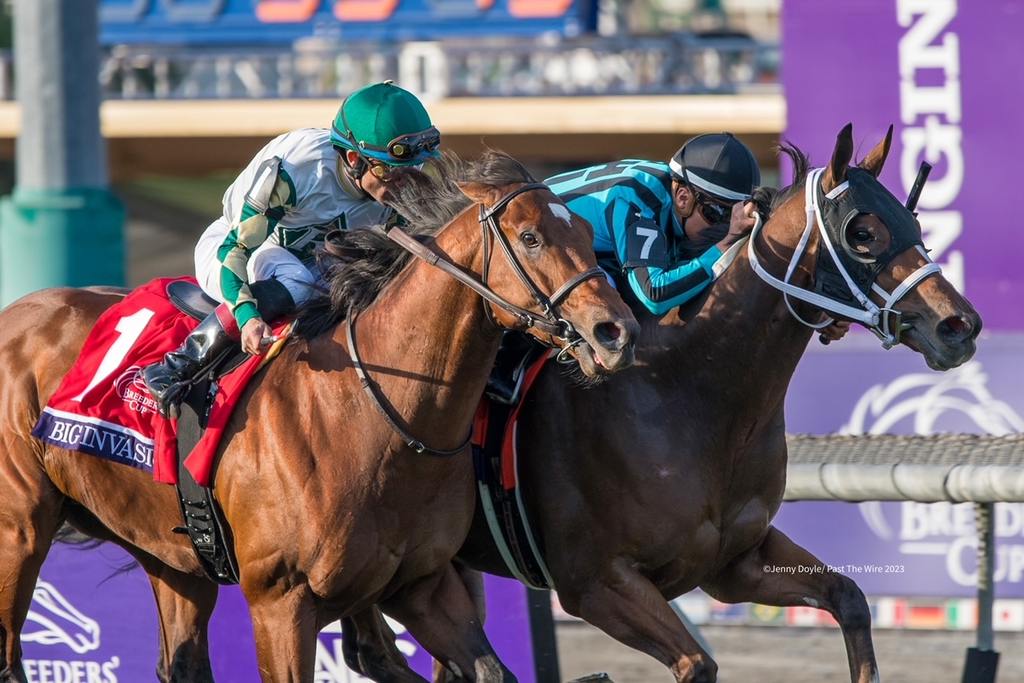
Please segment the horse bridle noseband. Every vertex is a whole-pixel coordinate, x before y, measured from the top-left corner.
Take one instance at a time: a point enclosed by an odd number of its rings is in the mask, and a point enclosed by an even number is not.
[[[813,329],[821,329],[833,323],[831,317],[820,323],[810,323],[797,313],[789,300],[790,296],[844,318],[859,322],[872,331],[881,341],[884,348],[888,349],[900,343],[901,333],[911,325],[902,321],[902,313],[894,308],[896,303],[913,290],[926,278],[941,271],[940,266],[932,261],[919,242],[917,248],[927,262],[907,277],[890,293],[873,281],[870,289],[883,299],[882,305],[878,306],[858,287],[843,264],[825,226],[817,192],[824,169],[815,169],[807,175],[805,190],[807,221],[805,229],[789,263],[784,279],[778,279],[767,271],[759,261],[755,246],[756,239],[763,226],[762,218],[757,214],[748,242],[748,257],[753,269],[766,283],[782,292],[788,310],[797,321]],[[790,284],[790,280],[805,252],[811,233],[816,226],[828,254],[844,283],[861,308],[845,304],[818,293]],[[906,208],[912,212],[931,166],[923,165]],[[824,196],[830,199],[846,191],[848,183],[842,183]]]
[[[483,274],[479,279],[396,226],[385,227],[387,237],[414,256],[443,271],[484,298],[484,308],[487,319],[499,327],[487,302],[509,311],[517,320],[519,329],[537,328],[550,337],[552,347],[556,338],[566,342],[558,358],[583,341],[570,322],[559,315],[558,307],[578,286],[591,279],[604,276],[604,272],[596,267],[575,275],[549,296],[544,294],[523,267],[499,225],[500,216],[514,198],[528,191],[549,189],[547,185],[540,183],[528,183],[520,186],[505,195],[489,208],[479,205],[479,220],[481,224],[484,255]],[[443,456],[451,456],[462,452],[469,443],[473,430],[458,447],[451,449],[440,449],[427,446],[404,429],[399,418],[380,388],[368,375],[358,354],[355,337],[355,324],[358,314],[351,311],[347,318],[347,337],[351,359],[362,386],[391,427],[415,452]],[[497,241],[517,276],[531,294],[541,310],[541,318],[535,312],[515,305],[491,289],[487,283],[493,239]]]

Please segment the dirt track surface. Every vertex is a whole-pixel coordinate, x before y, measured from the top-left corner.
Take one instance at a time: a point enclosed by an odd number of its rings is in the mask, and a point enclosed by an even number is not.
[[[704,626],[701,631],[714,649],[714,657],[719,666],[719,682],[724,683],[841,683],[849,680],[845,649],[840,632],[829,629],[770,627]],[[960,683],[966,648],[973,644],[974,632],[879,631],[873,634],[882,683]],[[566,681],[597,671],[607,672],[615,683],[673,683],[673,678],[660,663],[625,647],[591,626],[581,623],[564,623],[556,626],[562,679]],[[1019,683],[1024,681],[1024,633],[996,633],[996,648],[1001,654],[997,680],[1001,683]]]

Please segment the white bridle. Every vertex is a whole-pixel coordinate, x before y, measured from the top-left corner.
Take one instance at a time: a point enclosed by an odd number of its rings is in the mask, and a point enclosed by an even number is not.
[[[872,283],[872,290],[884,300],[881,307],[877,305],[858,288],[838,257],[835,246],[824,228],[815,188],[824,169],[814,169],[807,176],[805,188],[806,226],[787,268],[784,279],[780,280],[768,272],[761,264],[756,253],[755,241],[763,226],[760,215],[755,214],[755,223],[748,241],[748,255],[752,268],[766,283],[782,292],[787,308],[797,321],[814,329],[821,329],[831,324],[834,319],[828,318],[822,323],[812,323],[805,320],[795,311],[789,300],[791,296],[833,314],[859,322],[876,334],[886,350],[898,344],[904,325],[900,322],[901,314],[893,307],[928,276],[941,272],[940,266],[932,261],[920,244],[916,247],[927,262],[911,274],[891,292],[886,291],[876,283]],[[812,291],[790,284],[790,280],[806,250],[809,239],[815,225],[825,246],[851,293],[863,307],[858,308],[839,302]],[[831,199],[840,195],[849,187],[845,181],[825,196]]]

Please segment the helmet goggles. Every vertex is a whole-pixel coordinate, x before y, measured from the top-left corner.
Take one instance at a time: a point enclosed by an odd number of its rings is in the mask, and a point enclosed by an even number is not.
[[[345,131],[339,130],[336,126],[332,126],[332,138],[336,146],[341,146],[356,151],[366,157],[394,166],[415,165],[437,156],[440,143],[440,133],[434,125],[422,131],[399,135],[382,148],[363,141],[356,141],[342,111],[341,116]]]
[[[694,195],[696,206],[705,220],[711,225],[728,223],[734,201],[724,200],[712,197],[698,190],[691,185],[690,188]]]

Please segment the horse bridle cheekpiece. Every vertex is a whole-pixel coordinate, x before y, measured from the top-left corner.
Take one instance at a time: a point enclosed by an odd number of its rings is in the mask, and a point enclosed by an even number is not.
[[[924,251],[920,230],[912,212],[928,169],[923,167],[907,207],[903,205],[867,171],[859,168],[848,169],[846,180],[826,194],[821,187],[822,168],[808,173],[805,189],[807,224],[783,278],[779,280],[766,271],[757,259],[755,239],[763,226],[759,216],[748,242],[748,255],[755,272],[770,285],[782,291],[790,312],[800,322],[817,330],[835,322],[830,318],[820,323],[810,323],[797,314],[789,302],[790,295],[840,317],[862,323],[877,335],[886,349],[899,344],[901,332],[907,327],[894,305],[927,277],[942,270]],[[884,253],[868,258],[854,252],[849,246],[845,237],[846,228],[857,215],[870,213],[878,216],[889,230],[891,243]],[[895,257],[910,247],[916,247],[927,262],[911,274],[890,293],[875,282],[879,274]],[[817,226],[824,248],[818,251],[813,292],[790,284],[790,280],[805,252],[811,232]],[[872,291],[884,302],[879,306],[869,298]]]
[[[496,324],[488,302],[509,312],[517,319],[517,329],[537,328],[550,337],[552,347],[555,339],[560,339],[565,343],[557,357],[564,362],[569,350],[584,341],[568,320],[559,316],[558,307],[576,287],[591,279],[604,277],[603,270],[595,267],[574,276],[549,296],[544,294],[523,267],[499,225],[501,215],[513,199],[528,191],[550,189],[543,183],[526,183],[505,195],[489,208],[479,205],[479,220],[481,224],[484,254],[483,273],[479,279],[445,258],[396,226],[385,227],[388,237],[415,256],[442,270],[480,295],[484,300],[484,310],[489,320]],[[365,391],[370,395],[378,409],[397,433],[404,439],[408,446],[417,452],[450,457],[460,452],[468,445],[472,432],[461,445],[452,449],[431,448],[409,434],[402,426],[398,417],[379,387],[367,374],[360,359],[355,342],[355,313],[346,317],[349,348],[354,367]],[[517,276],[531,294],[541,311],[541,315],[511,303],[492,290],[487,284],[492,241],[497,241]]]
[[[480,205],[479,212],[484,250],[481,282],[486,288],[492,250],[492,240],[497,241],[513,269],[542,311],[544,319],[538,318],[535,313],[514,305],[487,289],[494,296],[485,296],[484,310],[489,320],[497,326],[487,300],[517,316],[518,323],[517,327],[523,330],[536,327],[554,339],[562,339],[565,343],[558,355],[559,362],[568,362],[568,351],[583,341],[569,321],[559,316],[558,307],[574,289],[589,279],[604,277],[603,271],[596,267],[574,276],[549,296],[543,293],[525,270],[498,224],[501,215],[512,199],[525,192],[533,190],[548,190],[547,184],[539,183],[530,183],[521,186],[507,194],[489,208]]]

